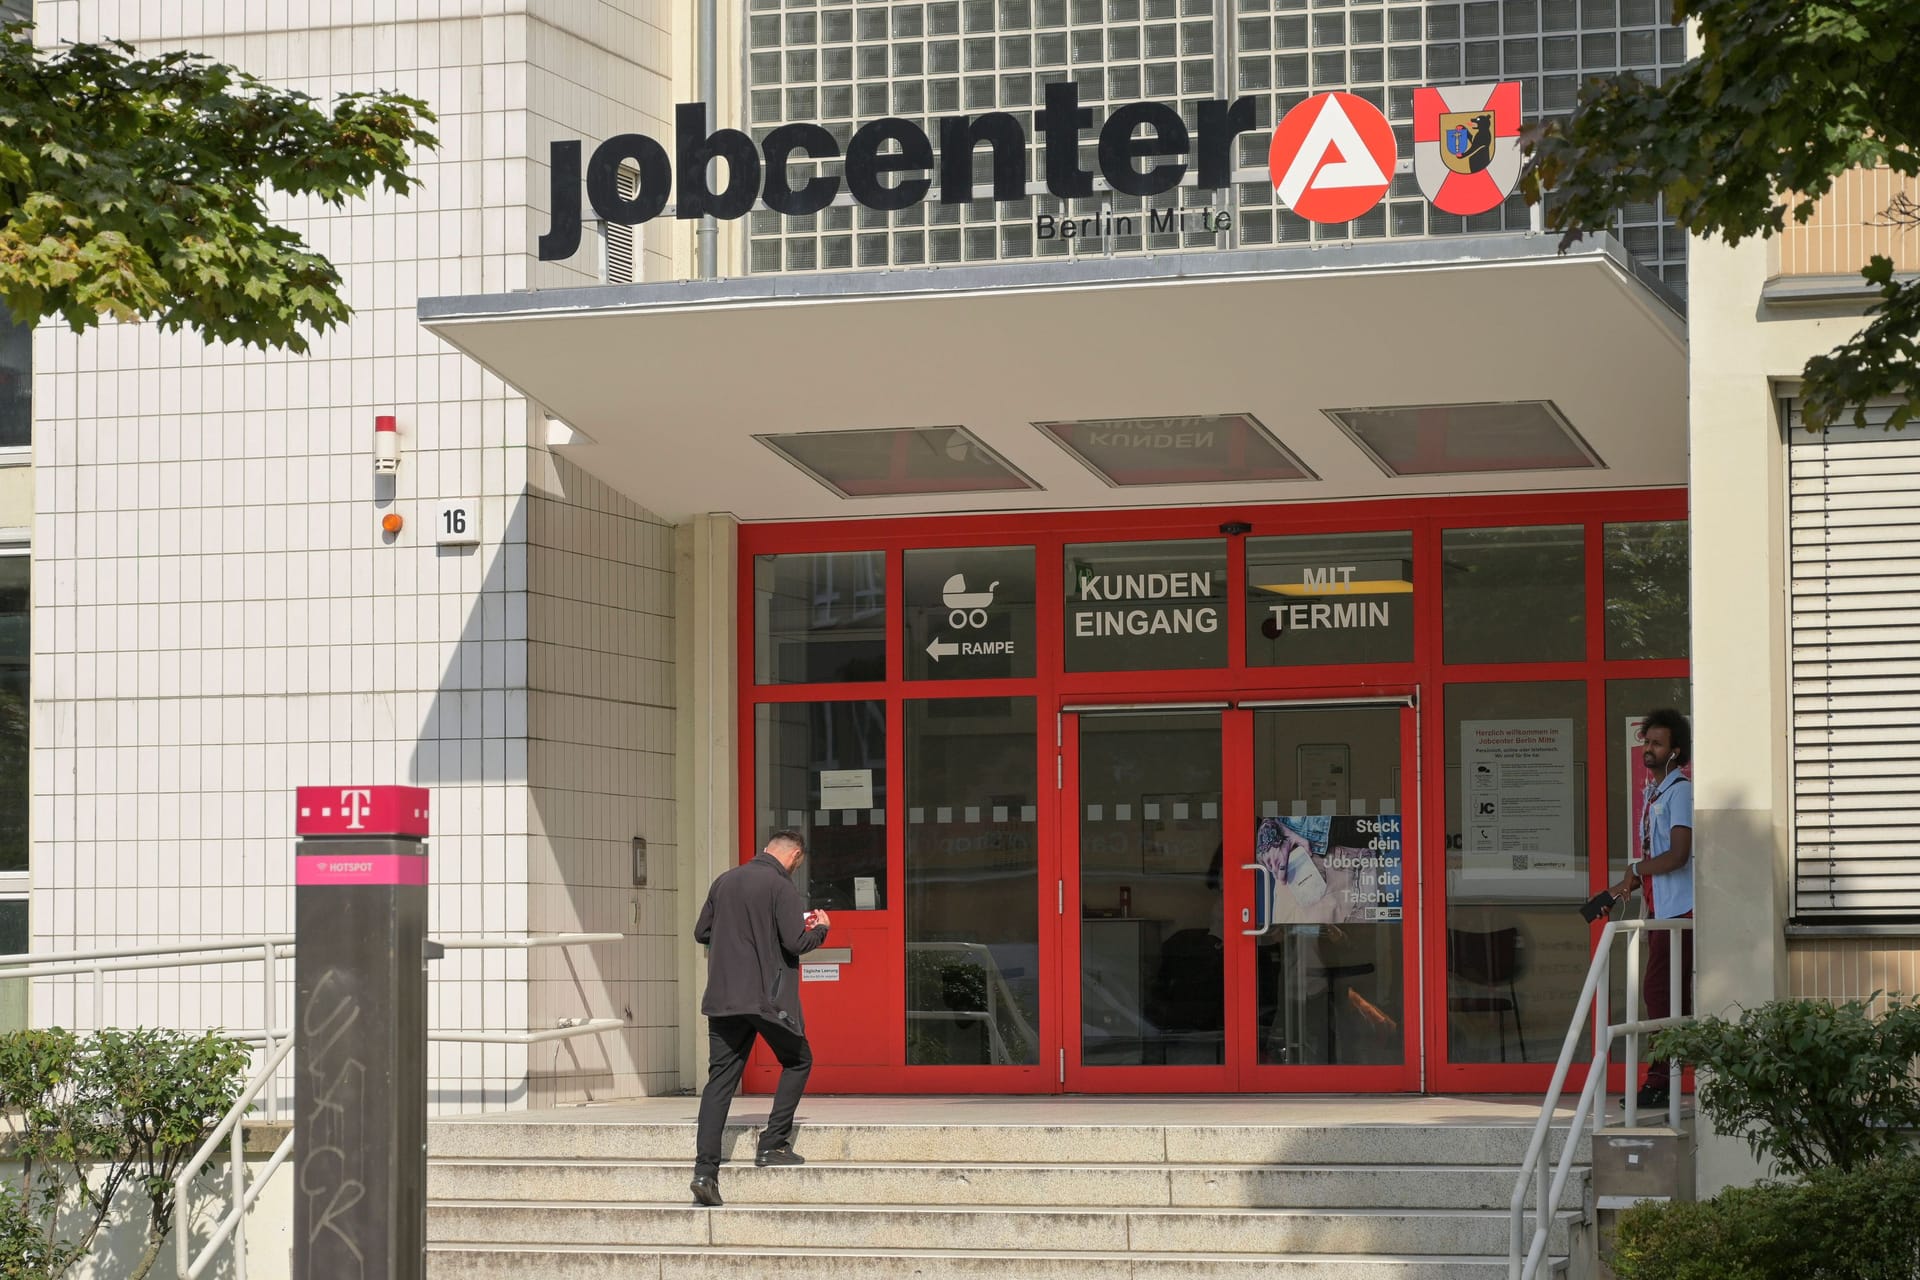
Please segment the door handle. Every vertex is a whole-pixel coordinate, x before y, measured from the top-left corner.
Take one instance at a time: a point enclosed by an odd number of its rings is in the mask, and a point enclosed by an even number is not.
[[[1242,865],[1242,869],[1253,871],[1262,877],[1265,895],[1265,907],[1264,920],[1258,928],[1241,929],[1242,935],[1254,937],[1263,935],[1270,930],[1274,915],[1275,896],[1277,892],[1277,881],[1271,869],[1264,864],[1257,861]],[[1249,911],[1243,908],[1241,922],[1246,923],[1249,919]]]

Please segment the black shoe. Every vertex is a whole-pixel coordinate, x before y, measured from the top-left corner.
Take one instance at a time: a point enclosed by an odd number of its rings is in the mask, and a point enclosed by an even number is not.
[[[758,1167],[795,1167],[805,1165],[806,1159],[795,1153],[790,1144],[777,1147],[758,1150],[754,1164]]]
[[[696,1175],[689,1185],[696,1203],[709,1207],[720,1207],[723,1201],[719,1191],[716,1177],[707,1175]]]
[[[1636,1096],[1637,1107],[1644,1109],[1663,1109],[1667,1107],[1670,1099],[1670,1087],[1666,1084],[1650,1082],[1642,1086]]]

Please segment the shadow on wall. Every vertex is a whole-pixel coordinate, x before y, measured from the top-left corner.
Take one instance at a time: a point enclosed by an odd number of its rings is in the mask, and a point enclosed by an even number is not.
[[[468,867],[488,865],[481,842],[504,838],[510,851],[524,840],[525,862],[508,856],[507,895],[524,896],[526,933],[601,932],[629,934],[621,943],[527,952],[525,1022],[509,1030],[550,1028],[575,1019],[620,1017],[637,1027],[529,1046],[525,1074],[509,1073],[504,1091],[491,1065],[477,1072],[471,1046],[445,1046],[439,1063],[466,1061],[469,1069],[436,1069],[432,1099],[437,1111],[506,1107],[643,1092],[646,1026],[673,1005],[641,977],[662,971],[672,986],[671,938],[661,957],[651,932],[672,929],[671,717],[672,713],[671,592],[672,532],[578,467],[537,449],[528,451],[529,490],[515,502],[481,580],[460,579],[471,604],[424,717],[409,767],[413,784],[435,789],[436,820],[442,857]],[[633,885],[632,839],[650,839],[650,889]],[[490,548],[441,547],[440,562],[486,555]],[[456,981],[481,981],[480,968],[451,968],[441,970]],[[463,919],[446,932],[492,932]],[[503,1026],[498,1009],[489,1009],[487,1026]]]
[[[492,561],[486,568],[422,723],[409,766],[410,784],[432,788],[526,783],[527,775],[526,695],[527,691],[526,593],[528,498],[524,495],[514,501]],[[478,564],[488,548],[481,546],[437,546],[436,565],[443,570],[450,563]],[[518,694],[518,716],[513,715],[508,699]],[[520,596],[517,617],[511,601]],[[435,809],[446,807],[436,795]]]
[[[67,1280],[113,1280],[133,1274],[147,1249],[148,1199],[141,1187],[129,1182],[118,1189],[105,1228],[94,1238],[92,1249],[65,1274]],[[248,1271],[257,1275],[284,1275],[291,1250],[292,1178],[283,1172],[269,1181],[245,1219]],[[194,1253],[205,1247],[210,1228],[231,1209],[230,1184],[225,1159],[215,1159],[192,1199],[192,1245]],[[59,1235],[66,1240],[78,1239],[93,1214],[72,1194],[61,1215]],[[230,1241],[215,1252],[200,1280],[231,1280],[239,1273]],[[176,1236],[171,1233],[163,1242],[148,1280],[178,1280],[181,1273],[175,1264]],[[21,1173],[17,1161],[0,1162],[0,1179],[17,1180]],[[248,1155],[249,1177],[257,1178],[266,1160],[265,1152]],[[175,1214],[174,1233],[187,1229],[185,1212]]]
[[[529,926],[538,931],[618,932],[629,935],[623,944],[530,955],[530,1013],[544,1026],[568,1016],[622,1017],[630,1028],[617,1035],[566,1040],[535,1047],[529,1060],[534,1106],[647,1094],[666,1060],[678,1072],[673,1020],[674,956],[673,672],[672,595],[673,530],[570,461],[545,454],[530,477],[528,533],[530,741],[529,776],[530,825],[538,837],[529,848]],[[637,884],[633,838],[648,840],[646,885]]]

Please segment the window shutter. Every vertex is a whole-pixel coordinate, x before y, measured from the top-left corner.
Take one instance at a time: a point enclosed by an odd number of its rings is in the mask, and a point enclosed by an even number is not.
[[[602,275],[604,282],[612,284],[632,284],[639,280],[641,244],[640,224],[619,224],[601,221],[603,254]],[[638,194],[639,176],[637,168],[623,165],[616,174],[617,189],[622,200],[631,200]]]
[[[1804,431],[1797,401],[1785,404],[1788,425],[1793,831],[1796,917],[1805,921],[1920,920],[1920,433],[1885,431],[1886,409],[1869,410],[1870,426],[1839,425],[1817,435]]]

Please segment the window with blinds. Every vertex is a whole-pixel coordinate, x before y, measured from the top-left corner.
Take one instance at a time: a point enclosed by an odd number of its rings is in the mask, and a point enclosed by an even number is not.
[[[1787,401],[1788,441],[1793,825],[1795,917],[1808,922],[1920,921],[1920,433],[1885,431],[1886,411],[1872,412],[1865,428],[1846,424],[1815,435],[1804,430],[1797,402]]]

